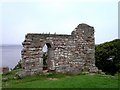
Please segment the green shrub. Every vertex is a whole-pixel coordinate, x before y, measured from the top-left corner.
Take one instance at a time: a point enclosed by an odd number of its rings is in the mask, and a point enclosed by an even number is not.
[[[113,75],[118,72],[120,72],[120,39],[115,39],[115,40],[108,42],[98,45],[96,45],[95,50],[95,55],[96,65],[98,68],[99,69],[100,69],[107,74],[109,74]]]

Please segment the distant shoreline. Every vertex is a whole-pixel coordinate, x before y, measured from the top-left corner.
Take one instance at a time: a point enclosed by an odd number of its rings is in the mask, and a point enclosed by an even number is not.
[[[23,47],[21,46],[23,45],[18,45],[12,44],[14,45],[0,45],[0,58],[1,56],[0,61],[2,61],[2,65],[0,65],[0,67],[3,66],[1,67],[6,67],[6,66],[10,68],[14,68],[17,64],[18,62],[21,58],[21,51]]]
[[[3,44],[5,45],[0,45],[0,47],[9,47],[7,46],[11,47],[15,47],[20,46],[22,47],[22,45],[18,44]]]

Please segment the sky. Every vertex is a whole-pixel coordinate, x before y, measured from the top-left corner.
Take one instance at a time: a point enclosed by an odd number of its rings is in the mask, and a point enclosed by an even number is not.
[[[56,31],[56,34],[71,34],[71,33],[77,25],[81,23],[85,23],[95,28],[95,43],[98,44],[116,39],[118,38],[118,0],[1,0],[0,3],[0,45],[3,44],[20,44],[24,41],[26,33],[49,33],[54,34]]]
[[[120,16],[120,0],[118,3],[118,16]],[[118,35],[119,40],[120,38],[120,25],[118,25]],[[120,23],[120,17],[118,17],[118,24]]]

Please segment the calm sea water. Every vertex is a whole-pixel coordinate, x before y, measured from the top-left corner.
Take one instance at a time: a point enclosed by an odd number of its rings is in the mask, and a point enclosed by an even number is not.
[[[16,66],[14,65],[18,65],[17,64],[21,58],[21,54],[22,46],[20,45],[8,45],[4,46],[0,46],[0,57],[2,58],[0,58],[2,62],[2,66],[8,66],[9,68],[13,68]]]

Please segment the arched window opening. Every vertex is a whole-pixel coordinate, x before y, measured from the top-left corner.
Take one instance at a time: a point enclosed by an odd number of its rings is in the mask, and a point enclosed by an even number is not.
[[[46,43],[46,44],[48,48],[48,49],[52,47],[51,46],[49,43]]]
[[[45,44],[42,49],[42,50],[44,53],[48,51],[48,48],[46,44]]]
[[[49,55],[50,57],[49,53],[51,46],[49,43],[46,43],[43,47],[42,51],[44,52],[43,55],[42,59],[43,57],[43,70],[47,70],[49,65],[48,66],[49,62],[48,59],[49,61]]]

